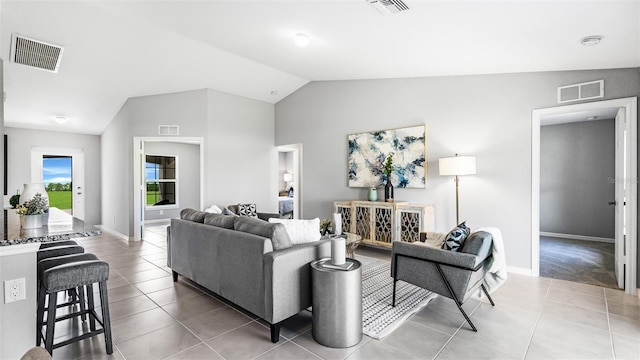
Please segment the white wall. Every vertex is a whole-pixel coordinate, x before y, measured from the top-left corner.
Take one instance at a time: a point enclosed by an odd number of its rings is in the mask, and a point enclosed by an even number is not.
[[[615,199],[615,184],[611,180],[615,178],[615,119],[610,119],[545,126],[541,127],[540,138],[540,231],[561,234],[578,235],[613,239],[615,235],[615,207],[607,204]]]
[[[108,175],[103,183],[103,226],[128,236],[133,236],[132,165],[133,137],[158,137],[158,125],[180,125],[180,137],[203,137],[205,149],[204,197],[206,206],[213,204],[225,205],[246,202],[256,203],[260,211],[277,211],[277,203],[268,190],[276,187],[275,179],[277,160],[274,145],[274,105],[212,90],[203,89],[176,93],[141,97],[129,99],[102,135],[103,172]]]
[[[82,149],[85,159],[85,224],[90,225],[101,224],[101,154],[100,136],[92,135],[14,128],[6,127],[3,131],[7,134],[8,156],[8,194],[5,198],[5,203],[8,207],[8,199],[18,190],[22,191],[24,183],[31,183],[31,148],[36,147],[57,148],[70,149],[68,148]]]
[[[200,209],[200,148],[198,145],[172,142],[157,142],[149,141],[144,144],[145,154],[149,155],[172,156],[177,156],[177,168],[178,186],[177,190],[178,198],[178,208],[174,209],[164,209],[160,210],[147,208],[145,211],[145,220],[169,219],[175,217],[179,217],[180,210],[186,208]]]
[[[497,226],[503,231],[508,265],[531,270],[531,113],[532,109],[556,106],[556,87],[591,80],[604,79],[606,99],[640,95],[640,77],[639,68],[612,70],[557,72],[372,80],[312,82],[276,104],[276,145],[302,143],[304,147],[303,171],[304,217],[329,217],[334,200],[367,199],[367,189],[347,188],[347,135],[354,133],[427,124],[427,189],[395,189],[396,200],[436,205],[436,230],[444,232],[453,227],[455,220],[454,183],[452,178],[438,176],[438,158],[459,154],[477,156],[477,175],[463,177],[460,182],[460,217],[473,228],[481,226]]]

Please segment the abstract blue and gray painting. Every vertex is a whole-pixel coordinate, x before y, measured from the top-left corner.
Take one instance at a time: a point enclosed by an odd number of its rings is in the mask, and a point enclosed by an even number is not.
[[[376,187],[384,185],[387,179],[383,171],[385,161],[388,155],[392,154],[393,164],[393,170],[390,177],[393,186],[399,188],[426,188],[426,129],[425,125],[400,129],[377,131],[348,135],[348,187]]]

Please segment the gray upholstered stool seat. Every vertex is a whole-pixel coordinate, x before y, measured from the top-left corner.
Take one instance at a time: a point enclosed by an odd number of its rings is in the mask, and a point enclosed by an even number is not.
[[[73,254],[84,253],[84,248],[80,246],[76,245],[67,245],[63,246],[56,246],[38,250],[37,255],[37,260],[38,262],[44,259],[57,256],[69,255]]]
[[[42,242],[39,249],[41,250],[53,247],[65,246],[74,245],[78,245],[77,241],[71,240],[59,240],[61,241]]]
[[[106,349],[107,354],[111,354],[113,350],[111,334],[108,298],[106,283],[109,277],[109,264],[99,260],[82,260],[64,263],[44,269],[47,264],[43,264],[43,270],[40,276],[40,290],[38,296],[38,312],[39,316],[45,312],[45,297],[49,294],[47,313],[45,343],[45,349],[51,353],[56,348],[100,334],[104,333]],[[57,300],[57,293],[63,291],[86,286],[88,303],[87,309],[72,313],[56,318]],[[90,331],[54,345],[55,322],[70,319],[77,316],[85,315],[89,315]],[[93,283],[98,283],[102,313],[101,320],[96,314],[93,296]],[[103,327],[96,329],[96,321]],[[52,265],[56,260],[65,261],[57,259],[52,259]],[[40,335],[37,342],[40,343]]]

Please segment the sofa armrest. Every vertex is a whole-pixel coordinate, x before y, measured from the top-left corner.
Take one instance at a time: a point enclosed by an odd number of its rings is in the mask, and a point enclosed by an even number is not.
[[[329,240],[320,240],[314,242],[295,245],[289,248],[268,253],[264,255],[265,295],[265,320],[274,324],[294,315],[310,306],[312,302],[311,293],[311,271],[310,262],[330,256],[331,250],[331,244]]]
[[[258,218],[262,220],[267,221],[270,219],[268,218],[279,218],[281,217],[279,213],[266,213],[258,212],[257,215]]]

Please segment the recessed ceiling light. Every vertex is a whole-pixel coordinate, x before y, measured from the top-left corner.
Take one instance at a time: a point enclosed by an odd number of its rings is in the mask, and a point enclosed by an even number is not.
[[[55,119],[56,123],[61,124],[66,124],[68,120],[66,117],[62,116],[56,116]]]
[[[302,33],[297,33],[294,37],[294,41],[297,46],[302,47],[306,47],[310,42],[310,37],[308,34]]]
[[[596,116],[589,116],[591,117],[587,117],[586,120],[593,121],[591,120],[596,120],[600,117]]]
[[[599,44],[603,38],[602,36],[598,35],[592,35],[584,37],[580,40],[580,43],[584,46],[594,46]]]
[[[270,94],[276,96],[274,95],[278,95],[278,91],[276,90],[272,90],[270,93]]]

